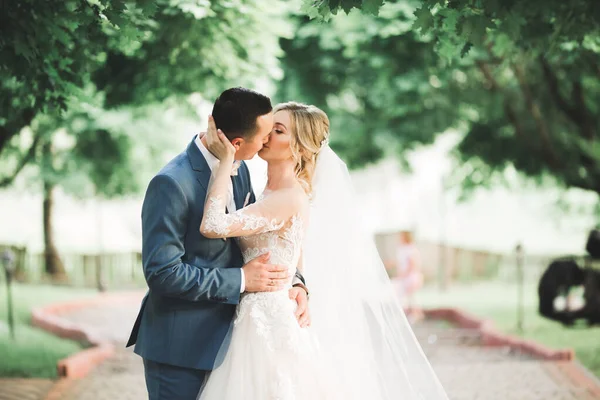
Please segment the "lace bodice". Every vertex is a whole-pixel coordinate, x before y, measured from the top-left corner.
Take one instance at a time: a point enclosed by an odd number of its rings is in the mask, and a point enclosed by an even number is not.
[[[287,266],[292,276],[298,265],[301,253],[302,242],[308,214],[308,200],[302,191],[295,189],[283,189],[260,197],[256,203],[232,213],[225,213],[226,200],[223,195],[209,196],[205,210],[201,231],[206,237],[236,237],[242,251],[244,262],[248,262],[260,255],[271,252],[270,263]]]
[[[298,264],[301,252],[301,247],[304,230],[304,222],[300,214],[296,214],[288,221],[283,224],[280,229],[256,234],[251,236],[242,237],[238,238],[239,243],[245,263],[246,263],[257,257],[270,251],[271,253],[270,263],[287,266],[292,274],[294,273]]]

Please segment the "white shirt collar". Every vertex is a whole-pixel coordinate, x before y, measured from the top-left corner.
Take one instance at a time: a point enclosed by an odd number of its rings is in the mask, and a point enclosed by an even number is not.
[[[220,160],[213,155],[206,147],[200,139],[200,135],[197,135],[194,141],[204,157],[211,171],[220,164]],[[233,186],[231,179],[228,184],[229,198],[228,204],[226,206],[229,212],[235,212],[237,209],[234,199]],[[249,198],[250,194],[248,192],[244,206],[245,206]],[[236,162],[239,165],[240,164]]]
[[[220,161],[209,151],[200,139],[200,135],[196,135],[195,142],[205,159],[211,171],[218,165]]]

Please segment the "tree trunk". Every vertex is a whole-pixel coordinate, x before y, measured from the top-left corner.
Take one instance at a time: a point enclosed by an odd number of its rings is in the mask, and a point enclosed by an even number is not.
[[[45,248],[44,252],[45,266],[45,273],[54,281],[65,282],[67,278],[66,272],[64,266],[54,243],[53,226],[52,220],[54,200],[53,195],[54,185],[48,182],[44,182],[43,220],[44,238],[44,242]]]
[[[27,282],[27,274],[25,268],[26,257],[27,253],[27,249],[24,247],[20,247],[18,248],[14,248],[16,255],[16,261],[15,280],[19,282]]]

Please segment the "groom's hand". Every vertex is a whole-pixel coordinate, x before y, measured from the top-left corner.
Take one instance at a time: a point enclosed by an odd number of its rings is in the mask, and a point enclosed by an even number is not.
[[[291,276],[288,268],[284,266],[269,264],[270,253],[266,253],[256,258],[243,266],[245,281],[245,290],[248,292],[268,292],[282,290],[285,286]]]
[[[311,322],[310,314],[308,304],[308,298],[307,291],[301,287],[294,287],[289,290],[289,297],[297,302],[297,308],[295,314],[299,324],[302,328],[310,326]]]

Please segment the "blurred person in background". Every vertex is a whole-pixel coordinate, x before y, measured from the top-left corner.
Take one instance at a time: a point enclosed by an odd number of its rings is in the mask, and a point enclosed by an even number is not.
[[[402,231],[398,233],[398,244],[396,248],[393,261],[387,264],[392,266],[394,273],[392,281],[400,299],[406,309],[407,318],[412,321],[422,317],[422,313],[414,307],[414,302],[413,295],[423,286],[424,278],[421,268],[421,258],[419,250],[415,244],[412,232],[408,231]]]

